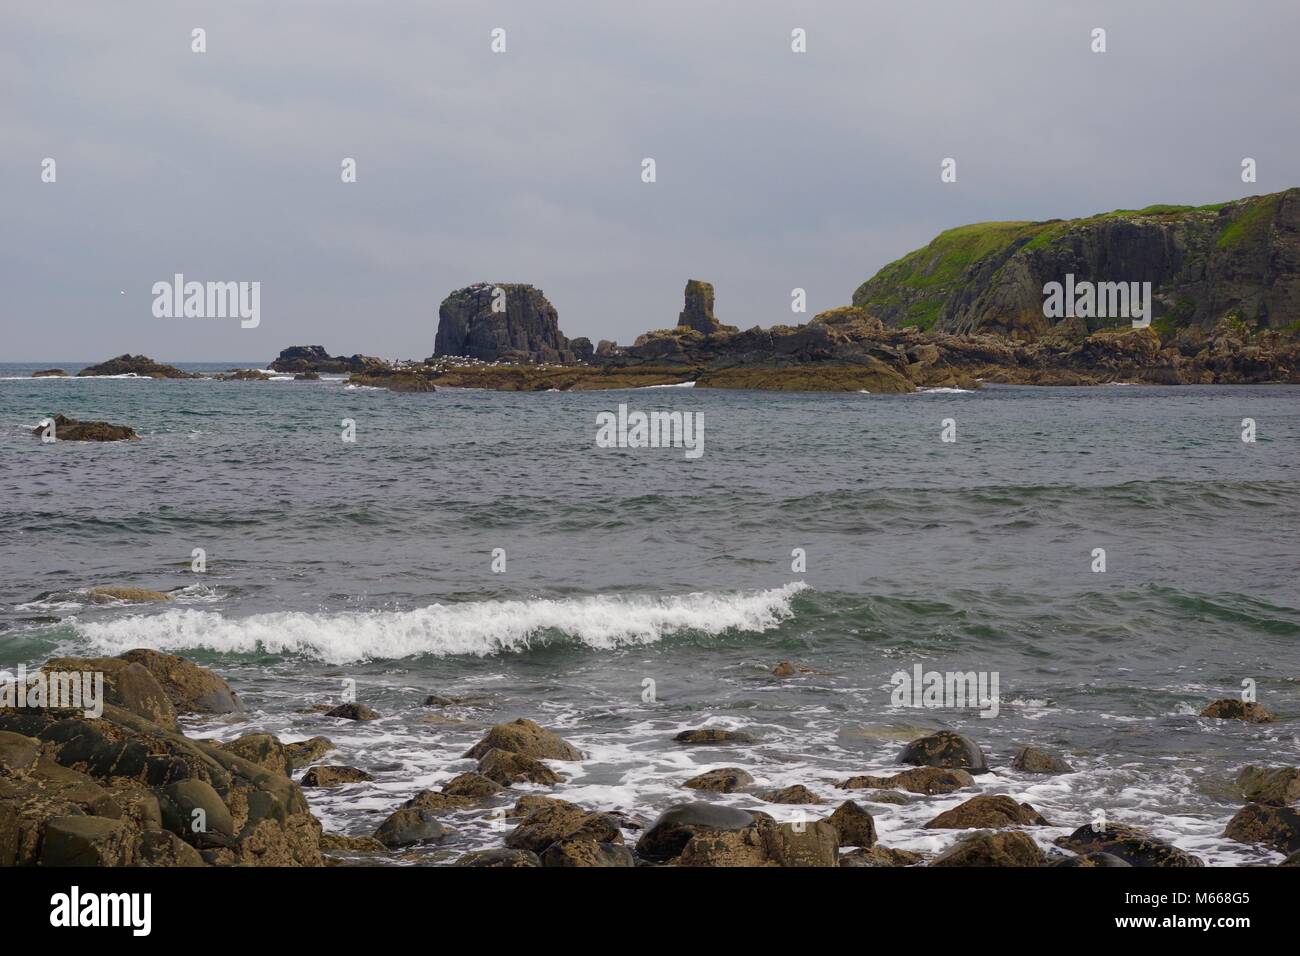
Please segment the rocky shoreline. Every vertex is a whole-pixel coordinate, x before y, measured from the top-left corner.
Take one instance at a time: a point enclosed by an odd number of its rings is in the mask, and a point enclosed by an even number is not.
[[[245,705],[218,674],[175,655],[139,648],[113,658],[57,658],[43,665],[42,673],[102,673],[105,685],[103,714],[96,719],[76,710],[31,706],[0,707],[0,866],[293,866],[376,865],[409,860],[402,854],[455,840],[447,815],[482,809],[470,822],[501,833],[500,846],[470,851],[448,862],[469,867],[608,866],[768,867],[903,866],[1198,867],[1202,860],[1133,826],[1094,820],[1043,848],[1027,833],[1051,824],[1029,804],[1006,795],[978,794],[932,818],[925,829],[964,831],[933,857],[881,845],[874,815],[851,796],[877,803],[908,802],[976,789],[976,778],[989,772],[988,758],[976,742],[944,730],[907,742],[896,761],[909,768],[887,777],[860,775],[832,783],[846,795],[832,807],[803,785],[763,791],[744,767],[717,768],[681,782],[683,799],[664,806],[656,820],[639,820],[621,811],[585,807],[561,798],[567,768],[586,759],[581,750],[526,717],[494,726],[460,758],[476,763],[436,790],[422,790],[401,801],[372,833],[327,833],[311,811],[311,792],[371,780],[368,770],[322,759],[346,759],[324,735],[287,743],[268,733],[252,733],[224,743],[185,735],[180,717],[237,713]],[[1246,805],[1229,821],[1224,837],[1288,854],[1281,866],[1300,866],[1300,768],[1246,766],[1235,784]],[[1022,772],[1050,775],[1074,772],[1059,756],[1029,746],[1017,752],[1011,765]],[[1263,708],[1225,699],[1210,704],[1201,716],[1256,721],[1273,719]],[[742,733],[704,727],[677,735],[679,745],[725,746],[751,739]],[[327,720],[371,720],[380,716],[361,703],[307,708]],[[756,806],[744,809],[707,801],[705,793],[750,794]],[[761,805],[800,805],[799,819],[778,823]],[[432,694],[414,706],[442,706],[448,700]]]

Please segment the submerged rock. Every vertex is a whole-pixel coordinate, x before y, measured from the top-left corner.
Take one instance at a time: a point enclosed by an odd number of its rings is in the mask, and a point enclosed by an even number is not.
[[[1073,769],[1071,765],[1063,759],[1040,749],[1028,746],[1018,751],[1014,757],[1011,765],[1013,769],[1023,772],[1054,775],[1072,773]]]
[[[54,425],[54,438],[59,441],[94,441],[103,442],[126,441],[138,441],[140,437],[133,428],[125,425],[116,425],[101,421],[82,421],[69,418],[61,414],[56,414],[51,420]],[[32,434],[43,438],[49,426],[42,424],[32,430]]]
[[[727,730],[718,728],[703,728],[679,732],[673,739],[677,743],[694,744],[716,744],[739,743],[748,744],[756,742],[756,738],[744,732]]]
[[[972,774],[988,773],[988,767],[983,753],[979,746],[965,737],[950,731],[941,731],[911,742],[904,747],[898,758],[901,763],[952,769],[963,769]]]
[[[1252,723],[1260,723],[1273,722],[1275,718],[1272,713],[1258,703],[1252,702],[1244,702],[1238,699],[1226,698],[1215,701],[1202,710],[1199,716],[1204,718],[1221,719],[1234,719]]]
[[[1136,867],[1199,867],[1204,865],[1200,859],[1135,827],[1112,823],[1102,827],[1095,827],[1090,824],[1080,827],[1070,835],[1061,837],[1054,841],[1057,845],[1080,854],[1103,852],[1113,855]]]
[[[90,589],[87,594],[94,603],[105,603],[113,600],[140,603],[166,601],[172,600],[171,596],[165,593],[148,589],[122,586],[103,586]]]

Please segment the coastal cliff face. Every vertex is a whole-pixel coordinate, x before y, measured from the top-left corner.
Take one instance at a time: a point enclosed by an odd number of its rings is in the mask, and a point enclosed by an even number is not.
[[[439,325],[435,340],[435,356],[459,356],[490,362],[505,360],[521,362],[573,362],[577,358],[558,326],[558,313],[540,290],[527,284],[482,283],[454,291],[442,301],[439,311]]]
[[[886,324],[952,333],[995,333],[1031,340],[1064,324],[1076,338],[1106,326],[1129,325],[1126,319],[1064,319],[1059,322],[1043,317],[1044,284],[1064,281],[1067,274],[1092,282],[1152,282],[1152,322],[1162,334],[1193,326],[1210,331],[1223,317],[1234,316],[1263,330],[1300,328],[1300,188],[1206,207],[1154,206],[1138,211],[1122,210],[1082,219],[1035,222],[992,222],[960,227],[940,234],[931,243],[884,267],[855,291],[852,305],[867,309]]]

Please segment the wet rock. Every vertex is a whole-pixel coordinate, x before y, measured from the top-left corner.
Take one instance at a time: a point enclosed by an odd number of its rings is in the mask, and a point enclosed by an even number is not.
[[[221,676],[180,656],[149,649],[132,649],[120,655],[121,659],[143,666],[152,674],[167,694],[178,714],[222,714],[239,712],[244,709],[237,694]]]
[[[1241,843],[1264,845],[1286,855],[1300,850],[1300,812],[1290,808],[1255,803],[1245,806],[1234,815],[1225,829],[1224,836]]]
[[[474,799],[482,799],[493,795],[504,789],[497,782],[479,773],[469,772],[459,775],[446,783],[442,788],[442,792],[451,795]]]
[[[757,742],[755,738],[747,733],[716,728],[702,728],[679,732],[673,739],[675,742],[687,744],[717,744],[740,743],[748,744]]]
[[[467,853],[456,860],[453,865],[465,867],[540,867],[542,864],[536,853],[526,850],[507,848],[498,848]]]
[[[875,845],[877,838],[874,819],[870,813],[854,801],[844,801],[826,821],[835,828],[838,834],[838,843],[840,847],[854,846],[869,848]]]
[[[1114,867],[1118,868],[1131,867],[1130,863],[1119,857],[1107,852],[1095,852],[1069,857],[1054,861],[1050,865],[1056,867]]]
[[[1226,698],[1214,701],[1201,711],[1199,716],[1204,718],[1225,719],[1234,719],[1252,723],[1274,722],[1275,716],[1261,705],[1254,702],[1247,703],[1238,699]]]
[[[1061,837],[1054,841],[1056,845],[1082,855],[1097,852],[1109,853],[1136,867],[1199,867],[1204,865],[1200,859],[1135,827],[1112,823],[1102,827],[1084,825],[1069,835]]]
[[[1023,772],[1054,775],[1072,773],[1073,769],[1071,765],[1063,759],[1047,752],[1034,747],[1026,746],[1019,750],[1011,762],[1012,769]]]
[[[702,830],[692,836],[674,862],[678,866],[738,867],[764,866],[791,867],[833,867],[838,865],[838,831],[826,821],[819,821],[801,824],[776,824],[770,817],[756,817],[751,826],[737,830]]]
[[[1030,837],[1019,831],[1012,831],[992,833],[981,831],[965,838],[936,857],[930,865],[940,867],[1033,867],[1045,865],[1045,856]]]
[[[166,828],[196,848],[226,847],[235,842],[236,832],[233,817],[219,793],[206,781],[192,778],[169,785],[161,790],[159,796],[163,823]]]
[[[41,670],[45,674],[103,675],[105,703],[123,708],[169,730],[176,730],[178,726],[176,712],[164,689],[149,671],[140,665],[117,658],[86,658],[65,657],[51,659],[43,664]]]
[[[525,718],[520,718],[513,722],[493,726],[486,736],[462,756],[478,760],[494,749],[536,759],[551,759],[569,761],[582,760],[581,752],[554,733]]]
[[[577,805],[561,799],[533,794],[527,794],[520,797],[511,809],[505,813],[506,818],[526,817],[534,811],[543,807],[560,805],[581,810]]]
[[[378,713],[364,704],[358,703],[347,703],[338,706],[326,712],[324,716],[357,721],[371,721],[381,718]]]
[[[530,285],[511,283],[480,283],[453,292],[442,301],[439,310],[439,322],[435,340],[435,355],[472,357],[486,362],[500,361],[547,362],[572,361],[568,340],[559,330],[557,311],[540,290]]]
[[[284,744],[285,752],[290,764],[290,770],[294,767],[308,766],[329,752],[337,748],[327,737],[317,736],[306,740]]]
[[[926,829],[970,829],[985,828],[998,829],[1017,826],[1050,826],[1048,822],[1028,803],[1018,803],[1010,797],[1003,795],[980,795],[940,814],[924,825]]]
[[[441,791],[425,790],[417,794],[403,803],[400,808],[425,809],[442,813],[465,809],[473,806],[474,801],[467,797],[450,794]]]
[[[684,782],[681,786],[707,792],[732,793],[754,784],[754,778],[742,768],[717,768],[703,773]]]
[[[548,846],[541,856],[542,865],[546,867],[631,867],[635,865],[632,853],[627,847],[616,843],[602,842],[580,837],[570,837],[555,842]]]
[[[352,836],[340,834],[324,833],[321,838],[322,851],[333,852],[366,853],[382,852],[387,849],[384,844],[372,837],[366,836]]]
[[[495,749],[489,751],[480,759],[477,770],[479,774],[503,786],[507,786],[522,781],[548,785],[559,783],[563,778],[540,761],[521,754]]]
[[[45,826],[40,865],[47,867],[126,866],[136,862],[130,826],[125,822],[92,816],[68,816],[51,819]]]
[[[35,378],[48,377],[63,377],[67,375],[66,370],[55,368],[53,369],[39,370],[32,373],[31,377]]]
[[[0,731],[0,776],[5,771],[27,771],[35,767],[40,751],[41,743],[38,739],[7,731]]]
[[[785,788],[763,791],[756,795],[766,802],[781,804],[799,805],[804,804],[821,804],[822,802],[816,795],[805,786],[797,784]]]
[[[147,829],[140,836],[137,861],[139,865],[157,867],[202,867],[207,865],[199,851],[170,831],[159,829]]]
[[[78,377],[123,375],[130,374],[153,378],[190,379],[202,377],[195,374],[184,372],[172,366],[158,363],[147,357],[140,355],[125,354],[98,364],[85,367],[77,373]]]
[[[221,745],[222,749],[265,769],[288,777],[292,770],[291,756],[286,748],[274,735],[267,733],[256,733],[243,736],[237,739]]]
[[[939,795],[974,786],[974,779],[966,770],[923,767],[906,771],[888,777],[860,776],[850,778],[837,785],[843,789],[899,789],[927,795]]]
[[[139,603],[167,601],[173,600],[168,594],[150,589],[122,586],[102,586],[89,589],[86,593],[94,603],[106,603],[110,601],[121,601]]]
[[[910,866],[920,863],[925,859],[920,854],[899,849],[889,848],[877,846],[859,848],[840,856],[838,864],[842,867],[852,866],[863,867],[891,867]]]
[[[385,846],[391,849],[427,843],[441,843],[455,833],[439,821],[432,810],[410,807],[397,810],[386,819],[375,832],[374,838]]]
[[[322,765],[309,768],[301,779],[301,785],[307,787],[330,788],[362,782],[368,782],[374,779],[371,775],[355,767]]]
[[[772,670],[772,675],[779,678],[787,678],[796,676],[806,673],[811,673],[812,669],[802,665],[797,665],[789,661],[781,661]]]
[[[1283,806],[1297,802],[1300,798],[1300,769],[1291,767],[1275,768],[1264,768],[1248,764],[1239,774],[1236,780],[1237,787],[1248,802]]]
[[[652,825],[639,839],[636,848],[638,855],[651,861],[664,861],[680,855],[688,842],[697,834],[740,830],[754,825],[755,816],[748,811],[702,802],[678,803],[662,813]]]
[[[977,744],[958,734],[947,731],[942,731],[911,742],[904,747],[898,758],[901,763],[951,769],[962,769],[972,774],[988,773],[988,767],[983,753]]]
[[[504,840],[506,847],[529,850],[540,855],[549,847],[558,841],[577,839],[600,843],[623,843],[618,819],[610,815],[589,811],[571,804],[555,804],[538,808],[525,817],[515,829]]]

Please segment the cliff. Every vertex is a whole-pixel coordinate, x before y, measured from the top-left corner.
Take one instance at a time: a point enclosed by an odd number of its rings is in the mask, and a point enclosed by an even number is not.
[[[1058,323],[1043,316],[1044,284],[1064,281],[1067,274],[1092,282],[1152,282],[1152,324],[1164,335],[1192,325],[1208,331],[1230,314],[1261,329],[1300,329],[1300,188],[1282,192],[1200,207],[1159,205],[1139,210],[1121,210],[1081,219],[1034,222],[993,222],[964,226],[943,232],[929,244],[884,267],[855,291],[852,302],[890,325],[952,333],[995,333],[1030,339],[1066,322],[1075,338],[1106,326],[1131,324],[1125,319],[1065,319]]]

